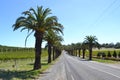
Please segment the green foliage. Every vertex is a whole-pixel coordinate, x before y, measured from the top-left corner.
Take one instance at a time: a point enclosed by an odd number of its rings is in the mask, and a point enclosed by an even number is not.
[[[105,59],[106,55],[103,51],[102,56],[103,59],[104,57]]]
[[[101,60],[101,59],[108,60],[111,62],[111,61],[120,61],[120,50],[110,50],[111,51],[101,50],[101,52],[100,53],[98,51],[93,51],[93,53],[95,56],[96,52],[98,52],[100,54],[100,56],[102,55],[102,58],[99,57],[93,57]],[[117,53],[118,53],[118,58],[117,58]],[[112,57],[112,55],[114,55],[114,57]],[[98,54],[96,55],[97,56]],[[106,55],[107,55],[107,56]],[[111,56],[111,57],[110,57]]]
[[[0,60],[10,60],[13,59],[11,60],[16,59],[28,59],[36,57],[35,56],[34,52],[35,54],[34,50],[30,51],[22,51],[8,52],[1,52],[0,55]],[[42,54],[43,52],[42,57],[44,56],[47,56],[47,52],[48,51],[44,50],[43,49]]]
[[[26,52],[28,51],[22,52],[23,51],[20,51],[16,52],[10,52],[0,53],[0,60],[4,60],[17,59],[23,59],[30,58],[34,58],[34,52],[33,51],[31,52]]]
[[[120,59],[120,53],[119,51],[118,56]]]
[[[101,54],[102,53],[98,52],[97,57],[100,58]]]
[[[107,56],[107,57],[111,57],[111,54],[109,50]]]
[[[39,76],[40,73],[45,70],[49,67],[49,64],[47,64],[47,51],[45,50],[43,50],[42,55],[42,69],[38,70],[31,70],[33,69],[34,59],[34,50],[30,52],[26,51],[22,51],[14,52],[15,53],[11,52],[6,52],[0,53],[0,79],[7,80],[32,80]]]
[[[116,59],[117,55],[116,51],[115,50],[113,53],[113,57],[115,57]]]

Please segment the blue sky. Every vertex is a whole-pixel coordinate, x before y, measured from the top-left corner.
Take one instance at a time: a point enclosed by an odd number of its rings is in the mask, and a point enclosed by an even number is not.
[[[120,34],[119,36],[120,30],[120,0],[1,0],[0,3],[0,31],[1,29],[0,36],[0,44],[2,45],[15,46],[19,46],[24,47],[24,41],[27,34],[27,31],[20,32],[20,30],[14,31],[13,33],[13,29],[12,26],[17,18],[20,16],[22,12],[27,10],[32,7],[36,9],[37,6],[41,6],[41,5],[45,8],[49,8],[51,9],[53,14],[51,15],[54,15],[58,17],[60,23],[63,24],[64,28],[64,40],[63,44],[69,44],[74,43],[81,42],[84,40],[85,36],[91,35],[95,35],[98,39],[98,42],[101,43],[109,43],[114,42],[112,43],[120,42]],[[30,47],[34,47],[34,44],[35,40],[33,35],[31,35],[28,39],[27,46]]]

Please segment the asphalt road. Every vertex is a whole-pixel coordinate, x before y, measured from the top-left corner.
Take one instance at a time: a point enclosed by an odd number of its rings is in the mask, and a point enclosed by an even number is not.
[[[84,60],[77,57],[71,56],[65,53],[68,53],[64,51],[63,52],[59,60],[56,64],[52,66],[51,71],[47,71],[50,72],[44,76],[40,79],[38,80],[120,80],[120,68],[116,68],[111,66],[109,66],[105,64],[97,63],[98,62]]]

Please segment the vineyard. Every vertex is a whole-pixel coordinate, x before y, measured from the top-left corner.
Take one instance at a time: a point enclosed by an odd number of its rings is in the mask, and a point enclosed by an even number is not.
[[[5,60],[18,59],[23,59],[30,58],[34,58],[34,48],[23,48],[15,47],[11,47],[1,46],[0,49],[0,60]]]
[[[17,80],[15,79],[19,80],[20,77],[20,80],[23,79],[29,79],[34,78],[39,75],[35,75],[40,73],[38,72],[40,71],[32,71],[33,67],[34,59],[35,56],[33,55],[35,55],[34,48],[28,48],[14,47],[0,46],[0,79],[4,79],[6,80],[8,79]],[[42,69],[46,68],[47,64],[47,51],[43,49],[42,52],[42,62],[43,68],[40,70],[44,70]]]

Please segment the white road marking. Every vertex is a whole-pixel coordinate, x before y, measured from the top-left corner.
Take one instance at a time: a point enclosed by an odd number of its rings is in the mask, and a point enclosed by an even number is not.
[[[109,72],[104,71],[99,69],[86,64],[84,65],[86,65],[91,68],[99,71],[102,72],[106,73],[115,77],[120,78],[120,76],[115,75]],[[77,60],[76,60],[77,62],[79,61]],[[81,63],[83,64],[85,63]]]
[[[72,74],[71,76],[72,80],[75,80]]]
[[[86,65],[91,68],[97,70],[101,72],[107,73],[107,74],[111,75],[120,79],[120,76],[118,76],[109,72],[104,71],[97,68],[91,66],[84,63],[82,63],[82,64]],[[69,58],[70,58],[78,63],[79,61],[80,63],[80,61],[74,58],[69,56]],[[72,75],[71,77],[73,77]],[[74,78],[72,79],[74,80]]]
[[[111,75],[120,79],[120,77],[109,72],[104,71],[94,67],[90,66],[89,67],[96,70],[97,70],[101,72],[107,73],[107,74]]]

